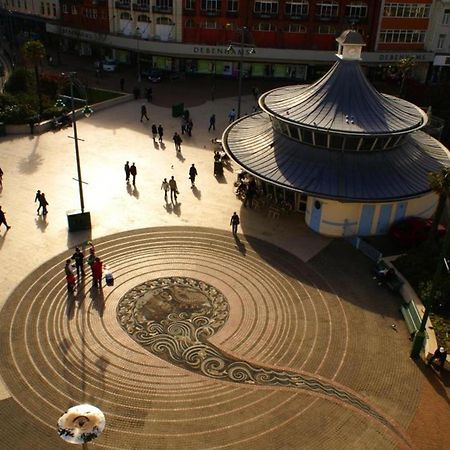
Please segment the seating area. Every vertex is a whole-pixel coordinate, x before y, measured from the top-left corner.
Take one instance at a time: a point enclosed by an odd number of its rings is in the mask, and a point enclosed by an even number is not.
[[[411,337],[413,337],[420,327],[421,321],[422,320],[420,315],[414,302],[410,301],[409,303],[405,303],[401,306],[400,310],[405,320],[407,328],[410,333]]]

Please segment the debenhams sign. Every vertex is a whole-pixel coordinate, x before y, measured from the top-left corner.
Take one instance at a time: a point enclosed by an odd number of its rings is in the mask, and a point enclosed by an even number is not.
[[[233,55],[249,55],[247,56],[253,55],[256,53],[255,49],[245,48],[242,49],[238,47],[237,48],[233,47],[232,49],[228,50],[228,48],[222,47],[197,47],[197,46],[193,48],[193,54],[220,55],[228,56]]]

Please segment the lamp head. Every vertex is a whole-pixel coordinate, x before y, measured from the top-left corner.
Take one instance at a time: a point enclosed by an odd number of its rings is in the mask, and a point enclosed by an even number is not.
[[[234,50],[232,45],[230,43],[226,50],[227,53],[232,53]]]
[[[248,53],[251,54],[255,54],[256,53],[254,48],[251,48]]]
[[[82,111],[82,112],[85,117],[89,117],[93,114],[93,110],[90,106],[86,104]]]
[[[61,98],[58,98],[54,105],[56,109],[63,110],[65,107],[66,106],[64,102]]]

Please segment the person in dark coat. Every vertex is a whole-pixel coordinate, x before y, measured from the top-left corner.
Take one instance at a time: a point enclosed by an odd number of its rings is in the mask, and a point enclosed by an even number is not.
[[[145,105],[146,104],[142,104],[141,109],[141,115],[140,122],[142,122],[144,117],[149,121],[149,118],[147,114],[147,109]]]
[[[39,190],[37,190],[35,197],[35,204],[37,200],[38,203],[39,201],[39,206],[37,210],[37,214],[39,215],[40,214],[40,210],[42,207],[43,206],[41,202],[41,191]]]
[[[186,130],[188,134],[189,137],[193,136],[192,135],[193,123],[192,119],[189,119],[186,126]]]
[[[175,148],[177,152],[181,152],[181,146],[182,140],[180,136],[177,132],[175,132],[173,138],[173,140],[175,144]]]
[[[80,278],[80,275],[83,276],[85,275],[84,268],[84,255],[82,251],[77,247],[74,254],[73,254],[71,259],[75,261],[75,265],[77,273],[77,277]]]
[[[137,169],[134,162],[133,162],[131,167],[130,168],[130,173],[133,179],[132,182],[133,185],[135,185],[135,182],[137,173]]]
[[[177,198],[178,192],[176,180],[175,181],[174,177],[173,175],[169,181],[170,192],[171,198],[172,203],[175,199],[175,202],[177,202]]]
[[[192,164],[189,170],[189,177],[191,181],[191,188],[193,188],[195,184],[195,179],[198,174],[194,164]]]
[[[156,142],[156,138],[158,134],[158,132],[156,124],[153,124],[151,128],[153,137],[153,141]]]
[[[126,176],[126,182],[129,183],[130,174],[130,170],[129,161],[125,161],[127,162],[125,163],[124,168]]]
[[[162,126],[163,125],[159,124],[158,128],[159,142],[162,143],[164,131]]]
[[[5,214],[0,205],[0,227],[3,223],[6,227],[8,231],[11,227],[12,226],[9,226],[6,220]]]
[[[232,227],[232,233],[235,234],[237,233],[237,229],[240,222],[239,216],[238,216],[236,212],[234,212],[230,220],[230,224]]]
[[[48,211],[47,212],[48,201],[46,200],[45,193],[42,192],[40,195],[40,201],[39,199],[40,207],[42,206],[43,210],[42,213],[43,215],[47,215]]]
[[[431,365],[435,359],[438,359],[440,368],[443,368],[445,364],[447,357],[447,352],[444,347],[439,347],[430,358],[427,362],[427,365],[431,366]],[[439,370],[439,368],[436,369]]]
[[[215,123],[216,125],[216,118],[215,114],[212,114],[210,117],[209,122],[209,126],[208,131],[211,131],[211,129],[216,130]]]

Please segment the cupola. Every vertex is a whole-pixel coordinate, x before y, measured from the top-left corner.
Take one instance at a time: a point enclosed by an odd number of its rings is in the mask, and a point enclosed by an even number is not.
[[[336,40],[339,44],[337,56],[343,60],[361,60],[362,47],[366,45],[360,33],[356,31],[352,30],[345,30]]]

